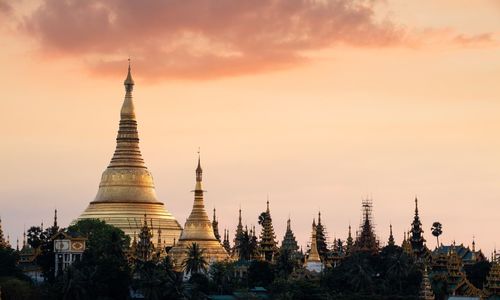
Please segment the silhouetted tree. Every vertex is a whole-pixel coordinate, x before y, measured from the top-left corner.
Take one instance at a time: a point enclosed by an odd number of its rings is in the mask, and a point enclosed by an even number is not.
[[[439,222],[434,222],[432,225],[431,229],[432,235],[436,237],[437,239],[437,247],[439,247],[439,237],[442,233],[442,224]]]
[[[129,289],[131,281],[131,273],[127,258],[124,253],[124,248],[128,246],[129,238],[119,229],[98,220],[81,220],[74,225],[68,228],[68,232],[73,235],[80,234],[88,237],[87,246],[80,262],[76,262],[61,278],[63,288],[62,292],[65,299],[72,299],[75,297],[85,297],[82,299],[127,299],[129,296]],[[76,293],[81,289],[85,290],[85,295]]]
[[[194,274],[202,272],[206,272],[208,267],[208,263],[204,255],[204,250],[200,248],[197,243],[193,243],[186,249],[187,255],[186,259],[182,263],[183,270],[188,274]]]
[[[264,261],[258,261],[256,260],[251,262],[248,271],[248,279],[250,287],[261,286],[267,287],[273,282],[274,278],[274,271],[270,262]]]

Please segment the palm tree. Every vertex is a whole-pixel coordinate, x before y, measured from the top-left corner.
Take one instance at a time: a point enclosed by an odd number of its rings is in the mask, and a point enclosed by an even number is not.
[[[436,236],[437,240],[437,247],[439,247],[439,237],[442,233],[442,224],[439,222],[434,222],[432,225],[431,229],[432,235]]]
[[[208,263],[204,255],[204,250],[200,248],[197,243],[192,243],[192,245],[188,247],[186,251],[187,255],[186,259],[182,263],[183,270],[188,274],[194,274],[202,272],[206,273],[208,267]]]
[[[267,212],[263,212],[259,215],[258,219],[258,223],[259,225],[263,225],[264,221],[268,218],[268,216]]]

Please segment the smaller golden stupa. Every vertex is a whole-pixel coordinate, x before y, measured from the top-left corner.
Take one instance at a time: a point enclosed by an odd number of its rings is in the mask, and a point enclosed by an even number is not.
[[[320,273],[323,269],[323,265],[321,261],[317,247],[316,234],[317,229],[314,219],[313,221],[312,228],[310,252],[306,261],[305,266],[307,270]]]
[[[215,236],[211,221],[210,220],[205,209],[203,195],[204,192],[202,188],[202,170],[199,156],[196,172],[196,183],[194,193],[195,194],[193,207],[191,213],[186,221],[180,237],[176,245],[169,252],[177,269],[182,269],[182,265],[187,256],[187,248],[196,242],[203,253],[204,258],[210,263],[229,259],[229,255],[222,245]]]

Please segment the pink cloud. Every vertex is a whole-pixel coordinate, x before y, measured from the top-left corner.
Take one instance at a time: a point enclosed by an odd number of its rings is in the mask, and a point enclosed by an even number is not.
[[[4,25],[12,16],[13,9],[11,5],[7,2],[4,0],[0,0],[0,25]]]
[[[154,78],[177,78],[200,79],[262,72],[292,67],[307,60],[307,52],[342,44],[360,47],[377,47],[399,44],[404,33],[389,21],[377,22],[374,10],[374,1],[352,0],[148,0],[141,1],[95,0],[78,1],[43,0],[41,5],[23,20],[23,29],[39,41],[43,53],[56,56],[76,56],[89,61],[89,67],[95,72],[109,74],[122,73],[124,57],[130,55],[147,76]]]
[[[112,0],[41,0],[40,5],[33,11],[21,19],[21,30],[37,40],[42,54],[55,58],[62,57],[76,58],[86,62],[86,66],[91,72],[101,75],[122,75],[124,60],[130,55],[142,75],[154,80],[167,79],[205,79],[267,72],[294,67],[309,61],[311,52],[341,45],[356,47],[387,47],[392,46],[419,47],[466,47],[490,45],[497,42],[491,33],[466,35],[449,28],[407,29],[375,15],[375,6],[380,0],[152,0],[134,1]],[[0,11],[3,3],[7,12],[12,8],[0,0]]]

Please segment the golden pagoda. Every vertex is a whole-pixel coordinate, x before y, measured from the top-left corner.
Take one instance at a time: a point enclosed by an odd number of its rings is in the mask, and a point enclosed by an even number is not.
[[[315,220],[313,220],[312,229],[311,242],[310,251],[305,263],[305,266],[309,271],[320,272],[323,270],[323,266],[317,247],[317,242],[316,237],[317,231],[317,227],[315,223]]]
[[[171,255],[176,268],[179,270],[187,256],[187,248],[195,242],[203,252],[205,259],[210,263],[217,261],[223,261],[229,259],[229,255],[223,246],[215,236],[212,224],[205,209],[202,185],[202,170],[199,156],[198,161],[198,165],[196,169],[196,183],[194,193],[194,201],[192,210],[186,221],[179,239],[175,246],[169,251],[169,255]]]
[[[142,217],[145,213],[150,220],[154,229],[161,229],[163,239],[169,245],[173,244],[174,239],[178,238],[182,228],[174,217],[166,208],[164,204],[157,199],[152,175],[147,168],[140,152],[138,131],[132,95],[134,84],[131,74],[130,63],[129,59],[128,74],[124,82],[126,93],[121,110],[119,128],[116,140],[116,149],[109,165],[102,175],[97,194],[95,198],[77,220],[86,219],[99,219],[122,230],[131,237],[142,230]]]

